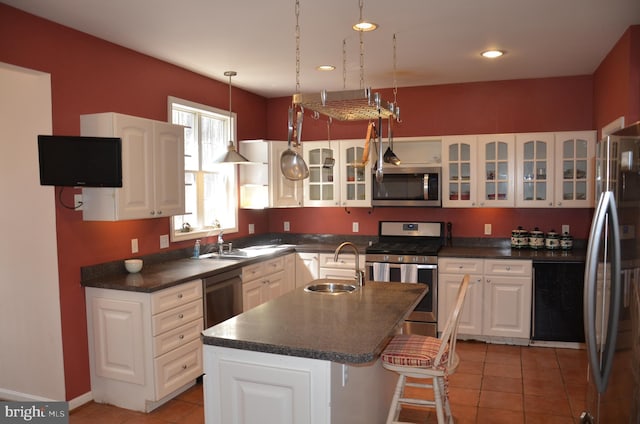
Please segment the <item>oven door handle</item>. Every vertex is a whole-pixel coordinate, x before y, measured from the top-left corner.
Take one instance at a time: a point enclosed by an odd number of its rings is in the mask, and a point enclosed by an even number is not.
[[[416,265],[418,270],[419,269],[437,269],[437,265],[435,264],[419,264],[409,263],[406,265]],[[401,268],[402,264],[396,263],[389,263],[389,268]],[[373,266],[374,262],[365,262],[365,266]],[[375,262],[376,263],[381,263],[379,262]]]

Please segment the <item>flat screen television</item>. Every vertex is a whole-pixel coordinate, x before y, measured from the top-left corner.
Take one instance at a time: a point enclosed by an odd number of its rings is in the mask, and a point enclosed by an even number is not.
[[[45,135],[38,135],[38,145],[40,180],[40,185],[91,187],[122,187],[122,142],[120,138],[109,137],[61,136]]]

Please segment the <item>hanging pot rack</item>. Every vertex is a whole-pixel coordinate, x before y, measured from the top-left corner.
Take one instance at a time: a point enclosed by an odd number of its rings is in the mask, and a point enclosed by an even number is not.
[[[342,121],[349,121],[372,120],[381,117],[384,119],[398,119],[398,114],[394,103],[387,102],[383,103],[378,92],[372,93],[370,88],[363,89],[335,91],[330,92],[325,90],[319,93],[295,93],[293,96],[293,104],[329,117]]]

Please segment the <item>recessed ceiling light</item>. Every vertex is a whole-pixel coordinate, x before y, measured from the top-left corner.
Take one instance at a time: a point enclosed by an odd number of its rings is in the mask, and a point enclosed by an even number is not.
[[[332,65],[320,65],[316,67],[317,70],[322,71],[332,71],[336,69],[336,67]]]
[[[374,23],[365,21],[363,21],[356,24],[352,27],[355,31],[359,31],[366,32],[376,30],[378,27],[378,25]]]
[[[505,51],[501,50],[497,50],[491,49],[493,50],[487,50],[482,52],[481,55],[486,58],[496,58],[500,57],[505,54]]]

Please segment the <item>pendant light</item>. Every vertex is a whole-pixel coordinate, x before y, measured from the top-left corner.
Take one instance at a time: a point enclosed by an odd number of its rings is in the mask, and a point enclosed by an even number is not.
[[[238,153],[232,139],[232,77],[237,75],[237,72],[233,71],[227,71],[223,74],[229,77],[229,141],[227,147],[227,151],[212,162],[216,164],[224,163],[237,164],[250,164],[250,161],[242,155]]]

